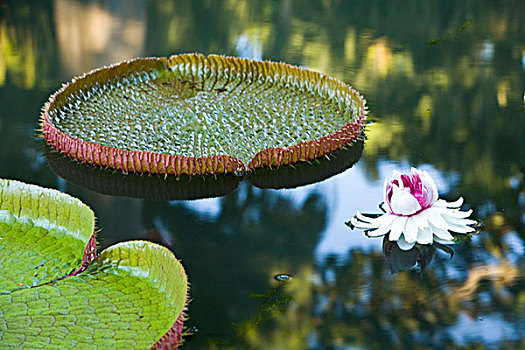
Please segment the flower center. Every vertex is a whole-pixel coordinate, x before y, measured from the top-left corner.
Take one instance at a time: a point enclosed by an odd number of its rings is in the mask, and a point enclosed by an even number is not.
[[[407,175],[401,175],[401,179],[405,188],[409,188],[410,192],[418,202],[422,208],[417,212],[420,212],[425,209],[432,207],[428,197],[428,190],[424,187],[422,182],[418,174],[412,174],[412,178]]]

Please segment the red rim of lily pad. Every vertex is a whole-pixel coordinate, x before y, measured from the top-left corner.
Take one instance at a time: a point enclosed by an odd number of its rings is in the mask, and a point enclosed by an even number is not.
[[[98,193],[113,196],[121,196],[144,199],[155,201],[188,200],[218,197],[225,195],[237,188],[243,177],[228,173],[211,175],[195,176],[181,175],[176,178],[157,175],[145,176],[137,173],[125,174],[111,170],[92,166],[74,161],[47,145],[43,148],[47,162],[53,171],[59,176],[68,181]]]
[[[320,73],[283,63],[264,61],[255,61],[247,59],[214,55],[205,56],[198,54],[182,54],[164,58],[139,58],[96,69],[78,78],[74,79],[52,95],[44,107],[41,119],[42,134],[48,144],[75,160],[92,165],[128,172],[175,175],[201,175],[225,173],[242,173],[264,167],[275,167],[313,160],[329,154],[356,140],[362,132],[367,111],[364,100],[358,92],[343,82]],[[285,147],[271,147],[259,151],[246,165],[239,158],[229,155],[213,155],[200,157],[186,156],[116,148],[76,138],[60,130],[50,119],[50,111],[68,103],[67,97],[81,91],[93,84],[138,71],[170,70],[175,65],[190,65],[195,63],[205,65],[207,69],[224,69],[231,74],[261,74],[274,80],[281,79],[292,86],[309,84],[310,88],[331,98],[343,100],[347,97],[358,103],[358,114],[337,130],[317,139],[302,142]]]
[[[179,316],[173,325],[149,350],[170,350],[177,349],[183,342],[184,325],[183,324],[185,319],[184,310]]]
[[[362,154],[364,146],[364,140],[359,139],[351,144],[336,151],[325,157],[309,162],[303,162],[294,165],[282,166],[278,168],[265,168],[255,169],[247,175],[249,180],[254,186],[265,189],[273,189],[294,188],[322,181],[347,170],[357,163]]]
[[[187,304],[186,304],[174,323],[167,332],[158,339],[150,348],[150,350],[170,350],[177,349],[183,342],[184,326],[184,322],[186,319],[186,312]],[[75,270],[61,279],[64,279],[78,275],[87,269],[89,266],[95,259],[97,255],[96,240],[96,234],[94,231],[88,242],[85,249],[81,265]],[[189,301],[188,297],[186,297],[186,303]]]
[[[12,180],[0,179],[0,205],[2,213],[2,231],[0,235],[2,258],[0,317],[4,322],[0,332],[0,342],[8,348],[24,346],[32,348],[49,345],[57,347],[91,344],[116,344],[120,349],[124,344],[134,344],[142,348],[173,349],[181,344],[188,299],[188,288],[187,277],[182,265],[170,250],[160,245],[142,240],[122,242],[111,246],[97,254],[96,243],[95,217],[93,211],[79,200],[58,191]],[[79,337],[65,338],[70,332]],[[75,334],[80,329],[85,330],[83,334]],[[110,332],[95,332],[105,328]],[[110,330],[109,323],[115,325],[114,329]]]
[[[150,348],[150,350],[171,350],[176,349],[183,343],[184,323],[186,316],[186,312],[187,304],[186,304],[174,323],[167,332],[158,339]],[[78,275],[87,269],[89,266],[95,259],[97,255],[97,249],[96,232],[93,232],[85,248],[81,265],[74,271],[62,278],[64,279]],[[188,297],[186,297],[186,303],[189,301]]]

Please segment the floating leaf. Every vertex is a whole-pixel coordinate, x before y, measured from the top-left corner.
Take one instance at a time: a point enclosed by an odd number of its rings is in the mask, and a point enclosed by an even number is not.
[[[328,156],[314,160],[310,162],[304,162],[294,165],[283,166],[276,168],[263,168],[254,170],[248,174],[249,180],[256,186],[260,188],[270,188],[275,189],[290,188],[294,188],[325,180],[350,168],[359,160],[362,154],[364,142],[362,140],[358,140],[334,152]]]
[[[49,144],[76,160],[90,164],[130,172],[161,174],[198,175],[221,173],[237,173],[262,167],[287,165],[319,158],[336,151],[357,138],[362,131],[366,112],[362,97],[347,85],[325,75],[285,64],[211,55],[186,54],[162,58],[141,58],[93,71],[69,83],[51,97],[44,109],[42,120],[43,135]]]
[[[129,174],[125,175],[108,169],[99,168],[76,162],[53,150],[49,147],[45,147],[47,161],[56,174],[67,180],[96,192],[114,196],[123,196],[153,200],[184,200],[216,197],[228,194],[236,188],[244,177],[233,174],[219,174],[199,176],[182,175],[177,178],[153,175],[147,176],[140,174]],[[363,140],[358,140],[327,156],[308,162],[274,168],[266,168],[256,169],[248,174],[248,179],[256,186],[260,188],[294,188],[323,180],[346,170],[354,165],[362,155],[363,149]]]
[[[0,267],[0,294],[8,293],[18,289],[32,287],[63,278],[81,268],[82,264],[92,260],[95,254],[94,215],[91,209],[76,199],[60,192],[29,185],[20,182],[0,179]]]
[[[111,246],[95,258],[94,223],[93,212],[78,200],[60,192],[8,180],[0,180],[0,253],[0,348],[43,348],[47,346],[62,348],[105,348],[138,349],[159,348],[165,345],[176,346],[181,341],[183,312],[186,301],[187,287],[186,275],[181,265],[169,250],[153,243],[142,241],[126,242]]]
[[[67,180],[96,192],[113,196],[124,196],[157,201],[182,200],[188,200],[217,197],[229,193],[235,189],[244,177],[233,174],[220,174],[197,176],[182,175],[177,178],[158,175],[124,174],[107,169],[99,168],[76,162],[55,151],[51,151],[49,147],[45,147],[47,161],[56,174]]]

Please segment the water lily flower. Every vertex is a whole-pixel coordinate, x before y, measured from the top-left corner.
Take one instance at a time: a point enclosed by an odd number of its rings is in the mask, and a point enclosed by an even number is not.
[[[402,174],[394,170],[391,177],[386,179],[384,185],[384,202],[381,207],[385,214],[369,216],[357,212],[355,217],[350,220],[350,225],[356,228],[364,229],[369,237],[378,237],[388,234],[389,241],[397,241],[398,246],[404,250],[409,250],[417,243],[425,245],[430,245],[436,242],[444,244],[452,244],[454,239],[451,233],[459,233],[463,234],[475,232],[477,230],[471,226],[478,223],[468,218],[473,210],[463,211],[459,209],[463,202],[463,197],[451,203],[438,198],[438,192],[434,181],[426,171],[412,168],[410,175]]]

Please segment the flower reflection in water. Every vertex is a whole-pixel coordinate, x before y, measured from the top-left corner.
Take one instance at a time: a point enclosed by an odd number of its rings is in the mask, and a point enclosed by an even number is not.
[[[450,258],[452,258],[454,253],[453,250],[446,246],[436,243],[430,246],[424,245],[416,245],[409,250],[404,250],[400,249],[396,242],[390,241],[385,235],[383,242],[383,254],[389,265],[393,275],[402,271],[415,270],[421,274],[430,263],[434,257],[438,248],[450,254]]]
[[[364,215],[358,212],[347,224],[352,228],[364,229],[367,235],[371,237],[377,237],[389,234],[388,236],[389,241],[396,242],[400,249],[407,251],[413,248],[416,243],[424,245],[431,245],[435,242],[445,244],[454,244],[454,238],[451,233],[459,233],[464,234],[475,233],[477,222],[468,218],[473,210],[463,211],[459,209],[463,201],[461,197],[452,203],[438,198],[438,192],[434,181],[426,171],[412,168],[410,175],[402,174],[394,170],[391,177],[386,179],[384,185],[384,202],[380,207],[385,213],[381,215]]]

